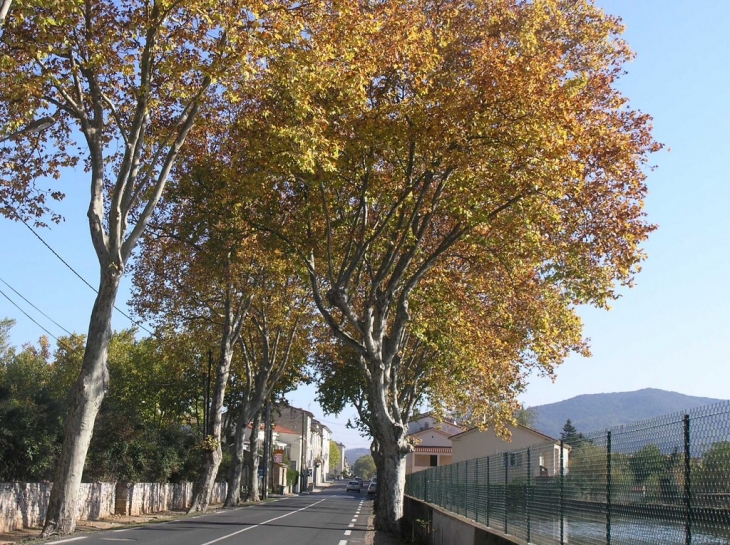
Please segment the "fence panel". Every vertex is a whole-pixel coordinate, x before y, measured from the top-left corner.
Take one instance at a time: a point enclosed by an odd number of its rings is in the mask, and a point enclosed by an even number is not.
[[[406,488],[408,494],[537,545],[730,545],[730,401],[571,438],[570,443],[546,442],[448,466],[436,467],[408,476]]]

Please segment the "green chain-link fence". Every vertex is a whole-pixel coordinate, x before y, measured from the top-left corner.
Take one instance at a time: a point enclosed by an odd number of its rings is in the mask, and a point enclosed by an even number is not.
[[[730,545],[730,403],[722,403],[599,432],[584,434],[567,444],[561,441],[540,443],[528,448],[503,452],[486,457],[429,469],[407,476],[406,494],[536,544],[623,545]]]

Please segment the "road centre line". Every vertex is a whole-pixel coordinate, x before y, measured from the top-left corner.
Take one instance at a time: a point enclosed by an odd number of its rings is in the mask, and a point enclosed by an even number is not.
[[[344,532],[345,537],[346,536],[351,536],[352,532],[352,530],[349,530],[349,529]]]
[[[347,540],[342,540],[337,544],[340,545],[347,545]]]
[[[261,523],[251,526],[246,527],[240,530],[234,532],[230,534],[217,538],[213,540],[202,543],[201,545],[211,545],[247,531],[267,524],[274,521],[284,518],[296,513],[300,512],[325,501],[328,498],[326,498],[311,504],[305,507],[265,521]]]

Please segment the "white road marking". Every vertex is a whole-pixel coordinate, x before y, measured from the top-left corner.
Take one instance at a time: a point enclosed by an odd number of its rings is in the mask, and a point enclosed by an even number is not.
[[[356,521],[357,523],[357,517],[356,517],[352,519],[351,518],[351,522],[355,523]]]
[[[54,544],[65,543],[81,540],[86,539],[87,536],[82,536],[80,537],[70,538],[62,540],[57,541],[53,541]]]
[[[345,536],[351,536],[352,532],[352,530],[346,530],[344,533]]]
[[[342,540],[337,544],[340,545],[347,545],[347,540]]]
[[[349,523],[351,524],[348,524],[348,528],[354,528],[354,524],[353,523]]]
[[[319,501],[302,508],[268,520],[258,524],[251,526],[246,527],[242,529],[221,537],[201,544],[202,545],[211,545],[247,531],[265,525],[269,523],[289,516],[295,513],[300,512],[320,503],[327,500],[323,499]]]

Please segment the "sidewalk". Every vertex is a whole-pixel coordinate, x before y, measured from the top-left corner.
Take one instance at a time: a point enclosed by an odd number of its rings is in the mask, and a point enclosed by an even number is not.
[[[135,526],[144,524],[161,522],[186,516],[186,510],[176,510],[136,516],[118,515],[112,515],[108,517],[97,520],[82,520],[78,521],[74,535],[81,534],[103,530],[115,529],[127,526]],[[18,529],[10,533],[0,534],[0,545],[4,545],[13,544],[24,541],[44,541],[39,538],[42,528],[37,528],[30,528]],[[221,505],[212,506],[211,510],[223,506]]]

